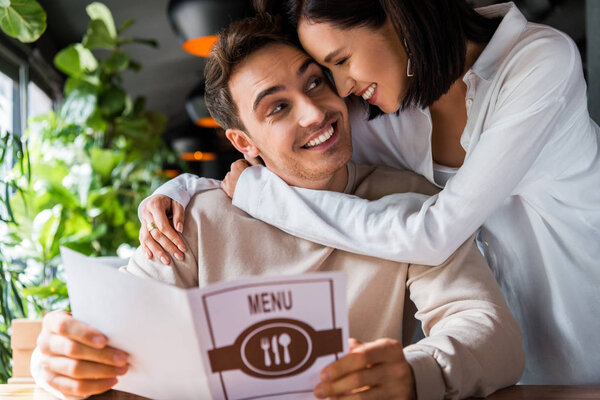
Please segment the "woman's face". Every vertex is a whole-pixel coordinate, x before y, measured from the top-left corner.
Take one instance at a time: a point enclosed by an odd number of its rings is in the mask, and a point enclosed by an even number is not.
[[[383,112],[390,113],[398,110],[407,91],[409,80],[406,73],[407,61],[407,56],[396,32],[389,20],[381,27],[376,29],[361,27],[342,29],[335,27],[329,23],[313,22],[302,18],[298,27],[298,34],[303,47],[314,59],[332,72],[339,95],[343,97],[353,94],[362,97],[370,103],[379,107]]]

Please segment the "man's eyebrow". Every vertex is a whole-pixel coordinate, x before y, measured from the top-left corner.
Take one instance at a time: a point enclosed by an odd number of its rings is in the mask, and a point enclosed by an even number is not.
[[[298,69],[297,76],[299,77],[305,73],[309,66],[313,64],[318,65],[315,60],[314,60],[311,58],[307,58]]]
[[[325,57],[324,62],[327,63],[331,62],[331,60],[335,57],[340,53],[341,53],[342,49],[343,48],[340,48],[330,53]]]
[[[281,85],[277,85],[264,90],[259,93],[255,100],[253,104],[253,111],[255,111],[260,103],[264,97],[271,95],[279,91],[284,90],[285,86]]]

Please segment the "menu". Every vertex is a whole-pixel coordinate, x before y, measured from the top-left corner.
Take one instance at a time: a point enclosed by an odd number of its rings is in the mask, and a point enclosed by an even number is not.
[[[337,272],[268,276],[260,276],[213,284],[202,288],[182,289],[149,279],[139,278],[67,249],[62,249],[73,316],[103,332],[109,339],[109,345],[130,353],[130,368],[126,375],[120,377],[116,389],[155,399],[312,399],[313,388],[318,383],[320,370],[348,352],[348,324],[344,274]]]

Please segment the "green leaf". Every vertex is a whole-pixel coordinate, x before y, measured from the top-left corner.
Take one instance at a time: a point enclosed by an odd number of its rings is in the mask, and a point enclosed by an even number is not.
[[[8,35],[21,41],[26,43],[33,42],[41,36],[46,28],[46,13],[36,0],[14,0],[10,1],[4,0],[0,4],[0,28]]]
[[[91,151],[91,163],[93,170],[99,173],[104,181],[108,181],[113,170],[124,158],[124,154],[121,152],[119,152],[108,149],[93,148]]]
[[[132,71],[137,73],[141,71],[142,67],[142,65],[136,61],[132,60],[130,60],[129,65],[129,69],[133,70]]]
[[[109,116],[117,115],[123,112],[125,108],[127,95],[121,88],[115,86],[111,86],[106,90],[101,93],[98,99],[98,105],[103,113]]]
[[[103,21],[98,19],[93,19],[89,24],[88,29],[82,41],[83,46],[89,49],[107,49],[112,50],[116,45],[116,41],[114,37],[112,37],[106,25]]]
[[[94,2],[86,7],[86,11],[89,16],[91,20],[100,20],[104,23],[111,38],[116,38],[117,34],[113,17],[111,12],[105,4],[98,2]]]
[[[167,116],[163,114],[158,112],[149,111],[144,114],[149,121],[150,134],[159,136],[161,134],[165,131],[168,120]]]
[[[112,73],[119,72],[123,71],[128,68],[130,59],[127,53],[120,51],[115,51],[102,63],[107,72]]]
[[[78,43],[78,44],[71,45],[59,52],[54,59],[54,63],[57,68],[66,74],[72,77],[79,77],[84,74],[91,72],[97,69],[98,63],[96,59],[89,49],[85,48],[83,45]]]
[[[45,286],[37,286],[25,288],[21,291],[24,296],[33,296],[37,297],[41,299],[50,297],[55,296],[67,297],[68,293],[66,284],[58,278],[54,278],[49,285]]]
[[[60,111],[60,117],[69,123],[80,124],[84,124],[86,121],[95,111],[98,99],[95,87],[89,84],[80,86],[70,92],[63,104]]]
[[[118,30],[118,33],[121,33],[128,29],[129,27],[133,25],[135,21],[132,19],[127,19],[121,26]]]

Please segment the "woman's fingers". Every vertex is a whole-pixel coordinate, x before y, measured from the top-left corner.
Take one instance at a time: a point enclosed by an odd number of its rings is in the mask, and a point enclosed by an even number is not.
[[[157,241],[151,235],[146,228],[146,224],[145,222],[140,230],[140,243],[143,247],[149,259],[150,259],[154,256],[156,257],[164,263],[169,264],[169,258],[167,254]]]
[[[156,229],[151,233],[153,238],[157,241],[160,246],[169,253],[174,255],[177,260],[182,261],[183,259],[183,253],[177,249],[174,243],[170,240],[161,232]],[[160,259],[163,264],[169,264],[170,262],[169,258],[163,255]]]
[[[222,182],[221,187],[230,198],[233,198],[237,182],[243,171],[250,166],[249,162],[244,159],[240,159],[231,164],[230,169],[226,176]]]
[[[174,227],[179,233],[183,233],[183,227],[185,214],[185,210],[183,206],[176,201],[172,200],[173,223]],[[183,248],[179,249],[184,252],[186,251],[185,243],[182,242]]]
[[[184,253],[187,249],[185,243],[173,227],[168,216],[173,214],[173,224],[182,231],[185,210],[179,203],[164,195],[153,195],[145,204],[141,213],[143,226],[140,230],[140,243],[145,244],[145,249],[151,253],[148,257],[156,256],[164,263],[168,265],[169,258],[166,251],[182,261],[184,257]],[[157,239],[156,231],[158,231],[172,244],[163,246],[158,251],[157,246],[162,246]]]
[[[155,230],[148,222],[146,227],[154,239],[159,242],[166,251],[181,260],[183,260],[185,248],[185,244],[179,235],[171,225],[166,213],[163,209],[150,209],[153,223],[156,227]],[[158,240],[158,236],[157,233],[164,235],[171,244],[165,247],[162,242]]]
[[[262,165],[261,161],[256,157],[251,157],[245,154],[244,153],[244,158],[248,163],[250,166],[261,165]]]

